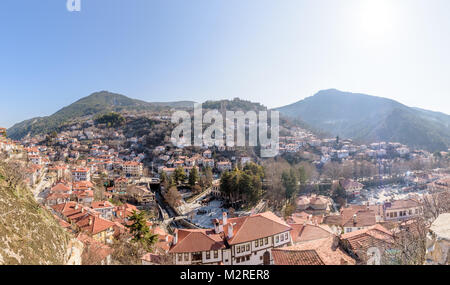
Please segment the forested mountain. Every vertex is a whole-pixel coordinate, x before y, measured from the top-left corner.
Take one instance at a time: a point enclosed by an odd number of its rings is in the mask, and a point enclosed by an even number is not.
[[[126,97],[126,96],[105,91],[93,93],[89,96],[83,98],[68,106],[63,108],[50,116],[30,119],[19,123],[15,125],[8,130],[8,135],[14,139],[20,139],[27,135],[33,135],[49,133],[57,129],[67,122],[78,118],[110,112],[132,111],[154,111],[175,108],[185,108],[192,107],[194,102],[187,101],[173,102],[157,102],[151,103]]]
[[[350,138],[365,143],[377,141],[387,141],[404,143],[410,146],[424,148],[431,151],[442,150],[447,150],[450,145],[450,116],[440,113],[409,107],[393,100],[369,95],[344,92],[334,89],[320,91],[313,96],[284,107],[277,108],[281,114],[294,118],[300,119],[313,128],[326,132],[332,135]]]

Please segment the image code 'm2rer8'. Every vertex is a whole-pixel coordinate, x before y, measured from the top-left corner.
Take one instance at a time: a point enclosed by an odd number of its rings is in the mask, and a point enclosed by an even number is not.
[[[228,280],[266,280],[270,279],[270,271],[268,270],[225,270],[225,279]]]

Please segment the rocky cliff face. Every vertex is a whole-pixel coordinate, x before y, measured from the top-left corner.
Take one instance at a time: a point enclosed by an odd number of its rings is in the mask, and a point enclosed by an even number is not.
[[[29,190],[20,183],[11,185],[7,180],[8,173],[0,166],[0,264],[15,265],[13,264],[41,265],[66,264],[70,258],[67,254],[72,237],[61,227],[49,211],[38,204]]]

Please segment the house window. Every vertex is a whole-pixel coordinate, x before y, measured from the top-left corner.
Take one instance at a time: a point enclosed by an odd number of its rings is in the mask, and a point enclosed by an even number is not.
[[[280,242],[279,241],[279,236],[276,236],[276,243]]]
[[[247,262],[249,259],[250,261],[250,256],[249,255],[247,256],[246,257]]]
[[[193,253],[192,256],[192,260],[195,261],[201,261],[202,259],[202,253],[200,252],[195,252],[197,253]]]
[[[257,240],[256,239],[255,244],[256,249],[259,245],[257,244],[259,244],[259,240]]]
[[[218,250],[214,251],[214,258],[217,259],[218,257],[218,251],[216,251]]]
[[[182,260],[183,255],[182,254],[178,254],[178,261],[181,262]]]
[[[238,245],[237,249],[236,247],[237,253],[240,253],[240,249],[241,249]]]
[[[285,233],[285,239],[288,240],[288,233]]]
[[[206,251],[206,259],[210,259],[211,254],[210,254],[209,250],[207,253]]]
[[[245,245],[242,245],[241,248],[241,252],[245,252]]]
[[[281,235],[281,242],[285,241],[284,240],[284,235]]]
[[[184,260],[187,261],[189,260],[189,253],[185,253],[184,256]]]
[[[250,244],[247,244],[246,247],[246,251],[249,251],[250,249]]]
[[[237,258],[236,259],[236,263],[240,263],[240,257],[239,257]]]
[[[265,245],[263,244],[263,240],[262,237],[259,241],[260,246],[261,246]]]
[[[267,236],[264,240],[266,246],[268,243],[268,238]]]

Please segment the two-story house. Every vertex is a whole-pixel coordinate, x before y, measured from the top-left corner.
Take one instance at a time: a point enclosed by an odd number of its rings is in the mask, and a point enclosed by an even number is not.
[[[174,263],[179,265],[202,264],[247,265],[254,265],[273,264],[273,258],[271,252],[272,248],[277,248],[293,244],[292,243],[290,232],[292,228],[277,216],[270,212],[263,213],[244,217],[232,218],[228,219],[227,214],[224,212],[222,220],[214,219],[214,229],[180,229],[176,230],[174,240],[169,253],[172,254]]]

